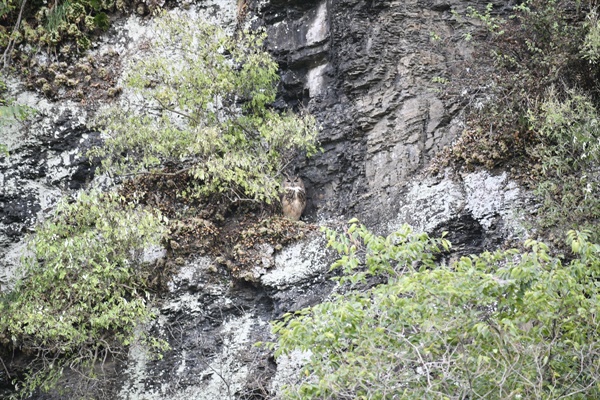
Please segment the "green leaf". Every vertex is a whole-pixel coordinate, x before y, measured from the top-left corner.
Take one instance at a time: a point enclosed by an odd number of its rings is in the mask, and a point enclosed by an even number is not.
[[[110,22],[108,17],[106,13],[102,12],[100,12],[94,16],[93,20],[96,27],[101,30],[107,30],[110,26]]]

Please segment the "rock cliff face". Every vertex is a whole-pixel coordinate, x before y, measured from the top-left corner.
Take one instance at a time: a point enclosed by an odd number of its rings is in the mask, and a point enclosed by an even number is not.
[[[433,79],[448,77],[471,57],[472,49],[457,33],[462,26],[450,11],[464,12],[467,6],[482,7],[489,1],[425,0],[390,1],[327,0],[319,1],[220,1],[200,3],[193,9],[232,27],[239,22],[235,13],[243,8],[249,25],[266,27],[269,48],[281,65],[281,95],[276,106],[303,108],[314,114],[322,125],[321,139],[322,153],[309,160],[298,160],[296,168],[306,183],[309,199],[306,220],[333,223],[357,216],[379,232],[386,233],[406,222],[429,232],[451,231],[451,238],[460,252],[478,252],[525,233],[521,227],[522,210],[529,207],[528,196],[504,173],[450,173],[428,178],[422,173],[437,151],[454,140],[462,128],[462,105],[456,100],[442,97]],[[96,397],[130,399],[257,399],[274,397],[278,383],[271,378],[285,375],[266,350],[252,346],[257,341],[270,340],[268,321],[283,314],[323,300],[333,288],[327,269],[332,256],[325,251],[323,239],[316,235],[274,254],[274,268],[258,275],[254,284],[233,281],[226,271],[213,268],[211,259],[193,256],[179,271],[158,307],[158,319],[150,329],[170,342],[172,348],[161,361],[149,360],[142,349],[132,349],[129,363],[116,365],[110,386],[94,388]],[[85,126],[92,112],[84,106],[64,101],[49,102],[15,87],[22,99],[41,110],[33,123],[9,130],[11,156],[0,163],[0,284],[8,282],[25,234],[62,195],[72,193],[94,177],[94,167],[78,154],[99,137]],[[117,51],[123,65],[135,55],[148,20],[132,17],[117,23],[95,52]],[[9,381],[0,368],[0,391]],[[61,398],[40,394],[37,398]]]
[[[314,187],[312,205],[322,213],[333,215],[363,215],[375,222],[386,219],[398,209],[401,194],[408,181],[425,166],[438,149],[450,143],[461,129],[460,105],[452,100],[445,100],[436,92],[439,87],[431,81],[436,77],[448,77],[453,70],[466,67],[464,61],[470,57],[471,49],[455,33],[458,24],[450,13],[451,9],[464,13],[466,2],[449,3],[416,1],[322,1],[313,3],[283,4],[274,1],[263,8],[262,19],[269,32],[271,50],[281,62],[284,100],[301,103],[319,117],[323,127],[322,144],[324,153],[310,161],[302,171]],[[431,35],[436,35],[440,38],[434,41]]]

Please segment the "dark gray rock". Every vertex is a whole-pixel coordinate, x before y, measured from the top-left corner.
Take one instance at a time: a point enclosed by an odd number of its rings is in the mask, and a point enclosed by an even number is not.
[[[86,128],[87,112],[73,103],[65,101],[60,103],[50,102],[33,93],[22,91],[15,82],[11,82],[10,87],[11,95],[16,97],[18,103],[33,107],[36,111],[35,116],[25,123],[15,123],[3,128],[1,143],[8,145],[9,155],[0,157],[0,289],[9,284],[22,248],[22,241],[25,235],[33,230],[34,225],[48,213],[64,195],[73,193],[82,188],[93,179],[96,165],[92,165],[85,154],[88,148],[99,140],[99,133]]]
[[[269,321],[279,318],[284,313],[319,303],[327,296],[334,285],[326,271],[329,263],[323,256],[322,240],[313,238],[275,255],[275,268],[261,277],[263,285],[242,281],[232,282],[226,271],[216,268],[208,257],[189,260],[174,277],[170,285],[170,293],[162,299],[157,321],[151,329],[152,333],[167,340],[173,348],[159,361],[152,361],[143,348],[133,348],[118,398],[131,400],[144,399],[178,399],[191,398],[200,400],[268,398],[272,395],[271,380],[277,370],[270,351],[263,347],[256,347],[254,343],[273,341]],[[316,264],[306,263],[306,252],[312,252],[312,259]]]
[[[398,209],[404,188],[414,175],[425,167],[437,151],[451,142],[462,129],[461,106],[456,99],[443,98],[438,92],[439,86],[432,81],[435,77],[447,78],[454,71],[464,68],[471,57],[472,47],[455,32],[468,22],[457,22],[451,11],[464,13],[468,5],[484,6],[486,2],[426,1],[329,1],[270,3],[261,7],[261,18],[269,34],[269,48],[280,62],[282,73],[282,100],[289,106],[304,106],[316,116],[322,125],[321,142],[324,152],[309,160],[300,160],[297,166],[304,178],[311,196],[307,212],[311,218],[345,215],[358,216],[375,227]]]

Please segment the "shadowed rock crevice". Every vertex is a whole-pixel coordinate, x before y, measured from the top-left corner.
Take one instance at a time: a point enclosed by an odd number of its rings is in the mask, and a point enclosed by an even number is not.
[[[500,243],[493,241],[489,236],[477,220],[470,214],[463,214],[450,220],[438,227],[432,232],[432,236],[439,237],[446,231],[445,238],[452,243],[452,254],[456,257],[465,256],[478,253],[484,250],[494,250]]]

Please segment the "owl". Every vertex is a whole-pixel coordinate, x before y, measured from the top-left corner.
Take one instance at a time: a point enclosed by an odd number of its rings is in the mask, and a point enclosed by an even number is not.
[[[281,201],[284,217],[291,220],[298,221],[306,205],[306,193],[303,181],[299,177],[287,178],[283,182],[283,192]]]

